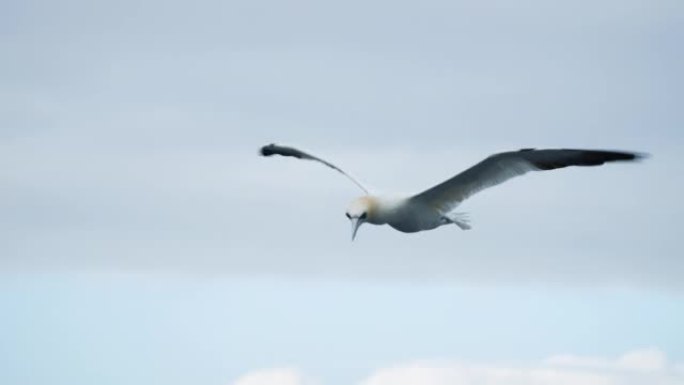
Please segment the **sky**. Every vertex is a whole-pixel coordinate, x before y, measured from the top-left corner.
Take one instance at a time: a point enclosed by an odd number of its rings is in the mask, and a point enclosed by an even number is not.
[[[684,50],[684,5],[678,1],[440,1],[409,2],[215,1],[9,1],[0,4],[0,307],[0,382],[4,384],[228,384],[232,385],[383,384],[675,384],[684,383],[684,261],[679,240],[684,187],[678,158],[684,147]],[[407,235],[387,227],[363,226],[352,243],[345,206],[362,192],[337,173],[313,163],[256,156],[258,147],[271,142],[294,145],[334,162],[377,191],[415,193],[439,183],[494,152],[533,147],[622,149],[649,153],[644,162],[529,174],[473,196],[458,209],[470,213],[473,229],[465,232],[453,226]]]

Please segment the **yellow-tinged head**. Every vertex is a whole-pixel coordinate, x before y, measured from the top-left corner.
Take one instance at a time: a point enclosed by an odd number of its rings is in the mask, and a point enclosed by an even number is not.
[[[363,196],[352,201],[348,207],[345,214],[350,219],[352,226],[352,241],[355,237],[358,229],[364,222],[371,222],[377,205],[375,199],[369,196]]]

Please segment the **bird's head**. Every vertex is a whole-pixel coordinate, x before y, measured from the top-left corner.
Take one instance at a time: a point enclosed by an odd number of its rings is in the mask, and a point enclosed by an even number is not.
[[[352,228],[352,241],[354,240],[357,231],[360,226],[371,219],[373,214],[374,202],[372,198],[368,196],[364,196],[356,199],[350,203],[345,214],[351,222]]]

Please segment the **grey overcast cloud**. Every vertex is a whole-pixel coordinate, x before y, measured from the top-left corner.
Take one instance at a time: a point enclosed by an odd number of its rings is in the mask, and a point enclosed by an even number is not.
[[[539,281],[680,286],[684,265],[677,233],[683,184],[677,165],[683,141],[682,83],[681,14],[677,1],[650,8],[640,1],[576,2],[557,5],[526,1],[515,7],[503,2],[474,3],[430,1],[416,10],[410,3],[362,3],[201,2],[190,8],[183,2],[28,2],[3,5],[2,136],[3,253],[2,269],[83,269],[164,270],[203,273],[473,281]],[[344,208],[359,193],[345,179],[315,165],[258,158],[255,149],[272,141],[300,146],[333,161],[380,190],[414,192],[438,183],[494,152],[527,147],[567,147],[625,149],[652,153],[652,159],[636,164],[565,170],[520,178],[476,196],[461,206],[473,216],[474,230],[465,234],[453,228],[407,236],[382,228],[362,228],[357,244],[350,244]]]

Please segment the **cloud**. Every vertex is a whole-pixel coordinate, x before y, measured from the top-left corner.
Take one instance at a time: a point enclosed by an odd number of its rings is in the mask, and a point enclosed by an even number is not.
[[[356,242],[351,245],[343,209],[358,192],[352,184],[322,166],[286,159],[264,159],[256,156],[256,145],[221,149],[137,149],[122,155],[115,149],[94,149],[72,143],[68,155],[51,143],[36,139],[6,144],[0,159],[14,166],[0,171],[3,214],[0,226],[4,231],[0,269],[118,269],[242,275],[267,275],[415,281],[430,280],[504,284],[535,281],[577,284],[623,284],[680,287],[684,261],[678,257],[675,220],[676,180],[663,175],[655,161],[587,170],[564,170],[551,175],[529,175],[482,193],[463,205],[474,220],[474,231],[461,232],[456,227],[409,235],[385,227],[363,227]],[[306,149],[336,162],[368,184],[389,191],[417,191],[438,182],[498,149],[494,146],[470,148],[455,144],[453,149],[427,151],[417,148],[355,146],[347,149],[303,145]],[[653,184],[664,190],[659,200],[650,202],[650,210],[633,210],[649,196]],[[635,228],[633,223],[648,223],[648,228]],[[636,231],[644,236],[625,236]],[[601,188],[582,189],[585,184]]]
[[[655,2],[644,13],[642,0],[573,3],[551,6],[541,0],[519,4],[432,0],[418,10],[408,2],[354,2],[341,6],[308,3],[304,13],[272,0],[257,3],[204,1],[189,14],[183,1],[151,1],[131,14],[125,4],[93,6],[82,0],[55,7],[54,2],[39,0],[1,14],[5,57],[0,68],[0,269],[142,269],[225,274],[447,280],[463,282],[550,282],[682,286],[683,261],[679,256],[680,180],[676,176],[682,140],[681,89],[680,21],[671,3]],[[442,181],[493,152],[531,146],[611,147],[654,152],[654,158],[637,166],[613,166],[598,170],[566,170],[507,183],[473,198],[461,209],[473,213],[474,230],[465,234],[452,227],[410,236],[385,228],[361,228],[357,243],[350,245],[344,207],[359,191],[321,166],[256,158],[257,146],[273,141],[299,146],[330,159],[371,185],[390,191],[416,192]]]
[[[570,355],[558,355],[530,365],[515,365],[484,363],[472,363],[457,361],[419,362],[378,370],[361,383],[361,385],[402,385],[406,384],[437,385],[574,385],[672,385],[684,383],[684,372],[680,370],[681,365],[668,362],[666,355],[660,349],[648,348],[625,352],[617,358],[593,357]]]
[[[663,352],[655,348],[647,348],[628,352],[613,360],[599,357],[586,357],[571,355],[562,355],[551,357],[544,362],[550,365],[566,367],[589,368],[604,370],[654,371],[659,371],[667,368],[667,358]]]
[[[316,384],[312,380],[308,379],[299,371],[293,368],[274,368],[255,371],[242,376],[232,383],[232,385],[312,385]]]
[[[540,362],[525,364],[488,363],[451,360],[421,361],[378,369],[357,385],[545,385],[675,385],[684,383],[684,371],[682,365],[670,362],[662,351],[654,348],[645,348],[626,352],[615,358],[568,355],[556,355]],[[238,379],[233,385],[311,385],[301,372],[294,369],[272,369],[252,372]]]
[[[451,362],[453,363],[418,363],[393,368],[381,369],[360,384],[363,385],[407,385],[411,384],[432,385],[481,385],[573,385],[577,384],[590,385],[605,385],[612,384],[611,379],[596,373],[540,367],[523,368],[515,367]]]

